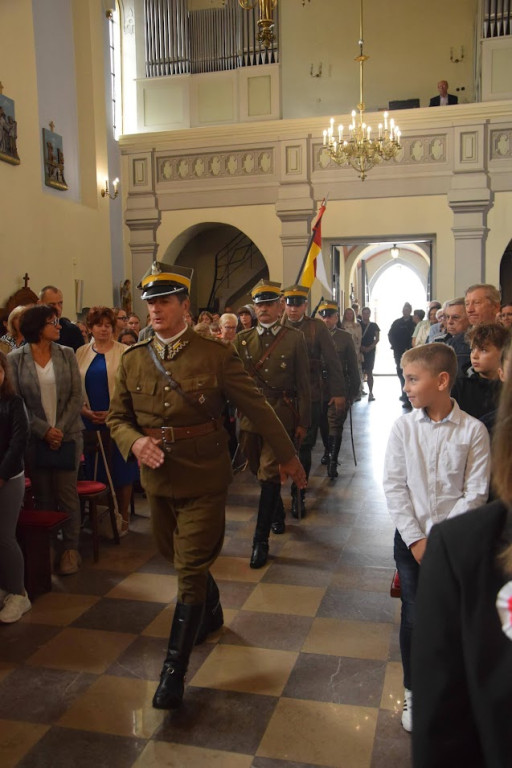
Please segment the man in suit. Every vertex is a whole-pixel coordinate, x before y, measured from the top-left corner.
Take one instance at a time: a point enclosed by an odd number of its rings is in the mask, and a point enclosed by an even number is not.
[[[60,336],[57,343],[70,347],[75,351],[85,343],[80,329],[68,319],[62,316],[63,308],[63,295],[61,290],[52,285],[47,285],[40,290],[39,295],[39,299],[38,304],[45,304],[54,308],[59,319],[60,329]]]
[[[240,332],[235,339],[234,344],[248,373],[252,376],[257,387],[267,399],[292,439],[300,445],[306,434],[310,421],[310,397],[309,368],[304,335],[292,329],[284,328],[279,321],[281,310],[281,291],[280,284],[261,279],[251,292],[258,322],[257,326]],[[258,515],[250,564],[251,568],[261,568],[267,561],[271,526],[275,533],[284,533],[284,511],[280,497],[279,465],[270,443],[261,437],[261,428],[258,422],[243,416],[240,425],[240,446],[248,460],[251,471],[256,475],[261,485]],[[279,520],[272,521],[277,510]]]
[[[431,98],[429,106],[431,107],[449,105],[454,105],[458,104],[458,97],[454,95],[448,93],[448,83],[446,80],[442,80],[437,84],[439,95]]]
[[[283,326],[303,331],[306,341],[309,363],[312,407],[311,424],[300,448],[299,457],[308,477],[312,460],[311,454],[317,438],[322,403],[325,399],[340,414],[345,411],[346,401],[345,379],[338,355],[329,331],[321,319],[305,316],[309,289],[301,285],[293,285],[283,289],[285,301],[285,314],[283,318]],[[298,517],[298,501],[297,490],[292,485],[292,517]],[[304,501],[305,489],[300,493]]]
[[[221,423],[227,399],[254,422],[280,462],[281,477],[290,476],[302,488],[307,480],[292,443],[280,421],[247,374],[233,347],[198,335],[188,327],[184,317],[189,308],[191,269],[155,262],[141,280],[142,299],[147,301],[154,336],[127,349],[121,360],[107,423],[125,459],[132,455],[141,463],[141,482],[147,494],[156,541],[160,551],[174,566],[178,576],[178,595],[166,656],[153,704],[154,708],[173,709],[182,704],[184,680],[192,647],[224,623],[218,588],[209,571],[221,551],[224,535],[227,488],[232,476],[227,434]]]

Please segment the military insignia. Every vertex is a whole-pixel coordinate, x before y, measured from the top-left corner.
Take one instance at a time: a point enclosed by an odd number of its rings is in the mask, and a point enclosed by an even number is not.
[[[198,399],[198,401],[201,405],[205,403],[206,401],[206,399],[204,395],[202,393]]]
[[[246,346],[247,343],[246,340],[242,340],[241,344],[244,346]]]
[[[287,367],[287,366],[286,362],[283,361],[280,365],[280,366],[282,369],[286,369]]]
[[[167,349],[168,353],[168,359],[172,360],[176,357],[178,353],[184,349],[189,343],[189,341],[181,341],[181,339],[173,345],[168,345]]]
[[[160,274],[162,271],[158,263],[159,262],[153,262],[151,269],[151,274],[154,275]]]
[[[180,339],[173,344],[164,344],[155,336],[153,339],[153,347],[162,360],[171,360],[175,358],[179,352],[189,344],[189,341],[183,341]]]

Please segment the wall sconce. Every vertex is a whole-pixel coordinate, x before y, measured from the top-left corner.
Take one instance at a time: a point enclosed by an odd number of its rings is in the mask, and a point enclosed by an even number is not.
[[[456,52],[454,56],[454,49],[452,46],[450,49],[450,61],[453,63],[459,63],[463,61],[465,56],[464,53],[464,47],[462,46],[461,45],[459,55],[457,56]]]
[[[397,259],[399,257],[400,251],[396,244],[394,244],[390,252],[391,252],[391,256],[393,259]]]
[[[115,178],[112,183],[113,185],[113,194],[110,193],[108,179],[105,179],[105,188],[101,190],[101,195],[104,199],[107,197],[112,200],[116,199],[119,193],[119,179]]]
[[[321,61],[315,71],[314,65],[312,62],[311,66],[310,71],[310,76],[313,77],[318,78],[322,77],[322,63]]]

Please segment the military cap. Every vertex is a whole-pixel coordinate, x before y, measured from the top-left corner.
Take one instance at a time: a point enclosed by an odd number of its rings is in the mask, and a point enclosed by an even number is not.
[[[254,303],[257,304],[264,302],[271,302],[279,300],[281,297],[281,289],[280,284],[272,281],[262,279],[251,289],[251,295]]]
[[[286,304],[291,305],[300,305],[306,302],[308,297],[309,290],[306,286],[295,284],[283,289],[283,295],[284,295]]]
[[[339,313],[339,308],[336,302],[330,301],[322,301],[318,308],[318,312],[320,316],[324,317],[328,317],[333,315]]]
[[[181,292],[189,292],[193,272],[193,268],[175,265],[169,265],[162,262],[154,261],[151,266],[142,278],[137,287],[143,291],[141,299],[145,300],[157,297],[164,296]]]

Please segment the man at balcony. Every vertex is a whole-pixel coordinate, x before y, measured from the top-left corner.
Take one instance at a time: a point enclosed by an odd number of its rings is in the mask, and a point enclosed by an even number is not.
[[[454,105],[458,104],[458,97],[454,95],[448,93],[448,82],[444,80],[439,81],[437,86],[439,93],[439,95],[431,98],[429,106],[433,107],[437,106]]]

